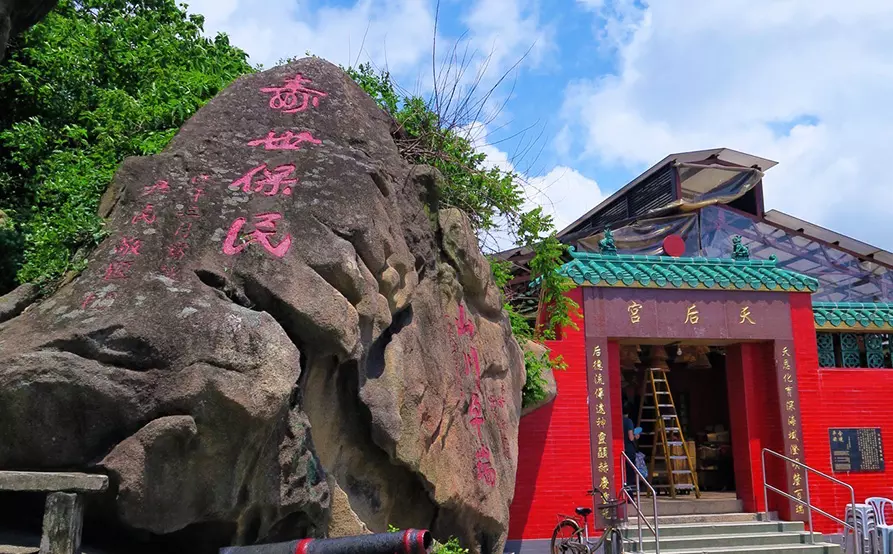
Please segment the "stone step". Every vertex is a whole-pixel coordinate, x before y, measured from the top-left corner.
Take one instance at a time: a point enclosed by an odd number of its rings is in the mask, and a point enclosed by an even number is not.
[[[0,554],[39,554],[39,548],[35,547],[27,547],[8,545],[0,545]]]
[[[768,533],[757,533],[706,535],[660,537],[661,551],[679,551],[718,548],[732,548],[774,546],[785,546],[805,544],[809,544],[809,534],[794,532],[772,532]],[[645,551],[654,550],[654,536],[643,537],[643,547]],[[636,540],[632,539],[628,543],[627,548],[636,549],[638,545]],[[815,537],[817,543],[821,543],[822,537],[819,535]]]
[[[738,513],[707,514],[668,515],[661,513],[658,518],[661,525],[685,524],[712,523],[749,522],[767,521],[773,519],[766,514],[736,512]],[[636,525],[636,521],[637,517],[634,510],[630,508],[629,519],[630,525]],[[646,518],[651,516],[646,514]]]
[[[808,544],[784,545],[730,547],[699,548],[686,550],[674,550],[672,554],[750,554],[754,553],[761,554],[842,554],[840,547],[833,544],[822,543],[814,545]],[[644,550],[641,554],[653,554],[654,551]],[[665,552],[663,545],[660,552]]]
[[[661,519],[659,527],[660,536],[664,538],[686,536],[717,535],[732,534],[736,535],[745,534],[754,534],[776,532],[798,533],[804,531],[805,525],[801,522],[757,521],[730,521],[699,523],[665,524]],[[636,521],[633,519],[621,532],[628,538],[637,537],[638,529]],[[643,535],[650,535],[650,531],[643,525]]]
[[[675,499],[658,498],[658,515],[663,516],[706,514],[715,514],[738,513],[743,512],[743,505],[741,501],[735,498],[723,499],[716,499],[706,498],[696,499],[692,493],[690,500],[684,497]],[[652,499],[643,497],[641,501],[643,514],[653,514]]]

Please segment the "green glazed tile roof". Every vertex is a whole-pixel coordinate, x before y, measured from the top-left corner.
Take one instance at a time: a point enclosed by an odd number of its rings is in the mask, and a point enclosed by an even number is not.
[[[893,328],[893,304],[859,303],[844,303],[814,302],[813,307],[814,319],[817,327],[826,328],[846,327],[851,328]]]
[[[708,258],[680,258],[661,256],[586,253],[570,250],[572,260],[561,267],[560,272],[570,278],[579,285],[614,287],[685,288],[731,290],[794,291],[813,292],[818,291],[819,283],[815,278],[776,267],[776,260],[743,260]]]

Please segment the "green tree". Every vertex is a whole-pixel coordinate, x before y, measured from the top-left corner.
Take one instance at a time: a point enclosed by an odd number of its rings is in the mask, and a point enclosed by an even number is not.
[[[210,39],[202,35],[203,17],[188,13],[173,0],[63,0],[47,18],[14,41],[0,65],[0,199],[0,295],[19,282],[51,283],[70,269],[78,269],[83,255],[104,237],[103,223],[97,214],[99,200],[122,160],[127,156],[156,154],[163,148],[191,115],[238,76],[252,71],[244,52],[230,45],[225,34]]]

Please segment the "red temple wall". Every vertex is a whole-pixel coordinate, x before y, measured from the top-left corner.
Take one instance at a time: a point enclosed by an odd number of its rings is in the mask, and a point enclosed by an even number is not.
[[[796,343],[797,378],[800,390],[801,416],[806,464],[854,486],[857,502],[861,503],[869,496],[893,497],[893,468],[887,463],[885,472],[869,473],[832,473],[828,429],[833,428],[858,427],[880,427],[884,444],[888,451],[893,429],[893,369],[851,369],[819,368],[815,329],[810,296],[804,293],[790,294],[793,333]],[[850,499],[846,489],[819,478],[810,478],[810,492],[812,504],[841,518]],[[836,532],[841,526],[823,516],[813,515],[816,531]]]
[[[550,538],[558,514],[570,514],[575,506],[591,506],[591,499],[584,493],[592,485],[587,401],[585,336],[582,316],[577,319],[578,330],[566,329],[562,339],[546,343],[554,356],[563,355],[568,369],[554,373],[559,393],[555,401],[521,419],[519,433],[519,461],[515,497],[510,509],[509,540]],[[878,473],[832,474],[828,429],[834,427],[881,427],[884,441],[893,435],[893,370],[873,369],[819,369],[811,298],[806,292],[789,295],[800,404],[804,463],[853,485],[859,503],[869,496],[893,497],[893,467]],[[744,343],[729,347],[727,373],[736,486],[747,511],[764,510],[761,468],[761,448],[782,451],[778,398],[776,393],[772,343]],[[813,505],[841,517],[850,497],[845,489],[814,477],[809,486]],[[786,490],[783,467],[768,463],[769,483]],[[814,518],[815,531],[838,532],[839,525],[816,514]],[[617,343],[609,343],[608,367],[619,381]],[[780,510],[783,517],[792,517],[785,502],[770,492],[770,509]],[[614,452],[622,452],[622,421],[614,417]],[[612,386],[612,405],[619,407],[621,390]],[[569,292],[569,296],[582,306],[582,288]],[[619,485],[619,453],[615,473]]]
[[[584,493],[591,487],[590,443],[587,399],[585,334],[582,316],[576,319],[578,329],[565,329],[561,340],[546,341],[553,357],[562,355],[567,366],[567,370],[554,372],[559,395],[553,402],[521,418],[519,432],[519,456],[515,494],[510,510],[509,540],[539,538],[550,538],[559,514],[572,514],[575,506],[592,506],[591,498]],[[570,297],[582,307],[582,288],[577,288],[569,293]]]
[[[761,455],[763,447],[778,451],[782,447],[777,394],[774,387],[774,363],[771,343],[743,343],[730,346],[727,351],[727,386],[731,421],[730,428],[732,441],[733,461],[736,491],[745,511],[756,512],[764,509]],[[783,475],[781,467],[776,470],[770,467],[770,478]]]

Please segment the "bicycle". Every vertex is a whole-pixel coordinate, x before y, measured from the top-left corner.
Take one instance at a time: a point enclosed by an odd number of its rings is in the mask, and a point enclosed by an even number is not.
[[[594,489],[587,492],[590,496],[600,495],[603,503],[596,506],[606,523],[606,527],[603,534],[597,540],[590,540],[588,516],[593,513],[592,509],[585,507],[577,507],[574,512],[582,518],[582,528],[578,518],[573,516],[559,515],[560,520],[553,533],[550,545],[551,554],[592,554],[599,551],[604,546],[603,553],[608,554],[623,554],[623,536],[617,526],[623,521],[619,509],[626,501],[618,499],[610,499],[607,494],[599,489]]]

